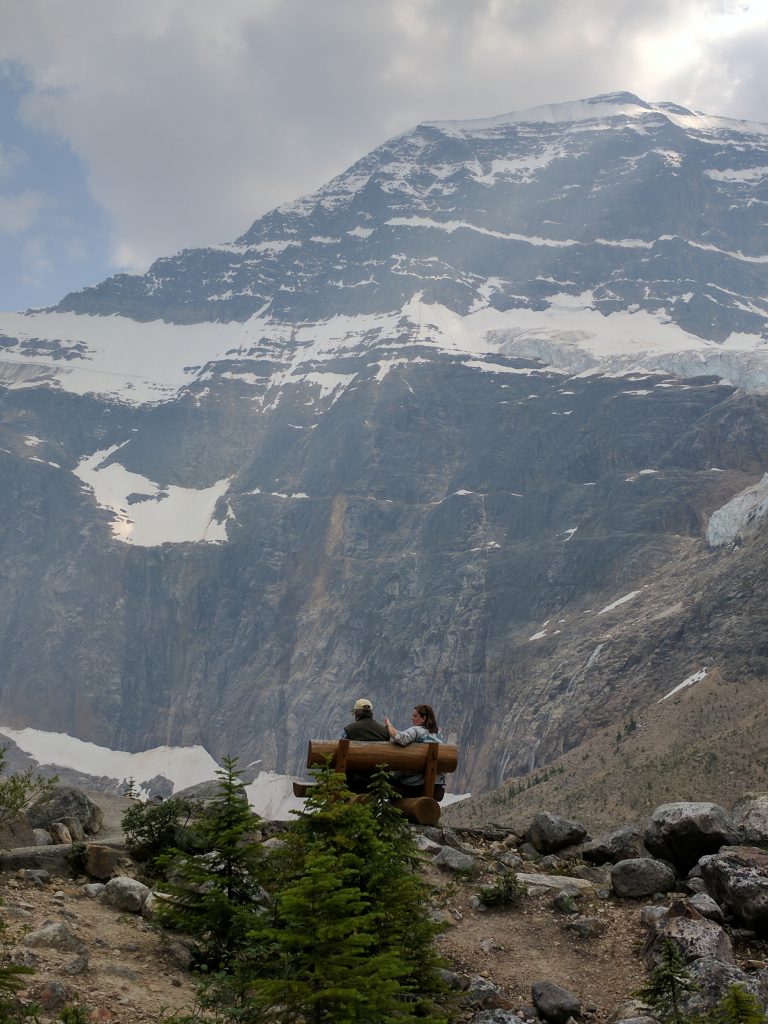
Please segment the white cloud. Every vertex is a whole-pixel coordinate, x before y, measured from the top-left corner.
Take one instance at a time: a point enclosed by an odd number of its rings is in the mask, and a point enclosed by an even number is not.
[[[0,196],[0,233],[12,235],[20,234],[26,231],[34,224],[43,208],[47,205],[47,198],[44,193],[33,190],[27,190],[16,195],[10,196]]]
[[[206,0],[139,0],[107,8],[96,0],[73,0],[54,6],[45,0],[0,0],[0,57],[20,62],[35,85],[23,104],[26,120],[66,139],[87,168],[90,191],[110,216],[114,260],[128,269],[143,269],[152,258],[185,246],[232,239],[268,208],[316,187],[384,139],[422,120],[495,115],[513,109],[627,88],[650,100],[670,99],[721,114],[765,119],[767,15],[764,4],[713,0],[614,0],[543,0],[538,5],[487,0],[388,0],[364,5],[347,0],[232,0],[213,6]]]
[[[17,147],[7,145],[0,141],[0,181],[8,177],[25,162],[25,154]]]

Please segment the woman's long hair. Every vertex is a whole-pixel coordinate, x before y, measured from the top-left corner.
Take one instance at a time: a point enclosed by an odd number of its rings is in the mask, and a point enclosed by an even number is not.
[[[420,704],[415,706],[415,710],[419,715],[425,719],[424,726],[430,734],[437,734],[438,730],[438,726],[434,712],[431,706],[427,704]]]

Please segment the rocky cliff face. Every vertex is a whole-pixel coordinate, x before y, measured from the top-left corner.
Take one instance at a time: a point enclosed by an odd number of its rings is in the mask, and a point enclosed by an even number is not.
[[[765,231],[751,207],[764,201],[766,127],[712,119],[623,95],[480,123],[421,126],[369,155],[319,193],[266,216],[234,244],[159,260],[144,277],[121,276],[66,298],[54,312],[0,317],[2,349],[0,571],[0,722],[68,732],[118,749],[201,742],[216,756],[231,752],[282,771],[300,772],[308,736],[338,733],[353,695],[369,695],[379,711],[404,720],[416,699],[435,704],[446,732],[464,747],[459,785],[483,788],[548,760],[708,662],[727,675],[766,671],[766,653],[754,638],[765,625],[761,515],[723,549],[706,543],[710,514],[763,477],[768,438],[765,342]]]

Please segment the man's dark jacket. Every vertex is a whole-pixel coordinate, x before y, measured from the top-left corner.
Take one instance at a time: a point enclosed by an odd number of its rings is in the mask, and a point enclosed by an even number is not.
[[[364,714],[360,718],[352,722],[344,727],[344,732],[350,740],[367,742],[374,741],[389,741],[389,733],[385,725],[376,721],[370,713]]]

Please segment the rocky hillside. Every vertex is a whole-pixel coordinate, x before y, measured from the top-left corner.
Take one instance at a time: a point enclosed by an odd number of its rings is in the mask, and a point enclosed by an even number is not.
[[[768,844],[768,795],[741,800],[730,815],[716,805],[675,803],[655,810],[640,829],[616,828],[591,840],[580,822],[539,810],[519,832],[492,827],[416,829],[425,888],[434,919],[446,925],[438,943],[449,964],[445,976],[452,990],[451,1020],[504,1024],[559,1024],[565,1011],[577,1021],[614,1022],[647,1013],[633,997],[658,960],[661,943],[672,939],[700,988],[688,998],[687,1008],[698,1013],[713,1006],[730,984],[739,982],[768,1006],[768,919],[765,915],[768,873],[765,851],[738,843]],[[111,801],[102,826],[98,815],[70,812],[67,821],[95,830],[86,839],[85,874],[73,874],[66,844],[0,852],[0,889],[5,903],[2,914],[7,926],[6,945],[13,961],[34,967],[24,996],[43,1004],[43,1020],[54,1020],[63,1005],[83,1005],[93,1021],[154,1021],[170,1011],[186,1012],[193,1006],[195,982],[182,936],[164,934],[153,920],[155,898],[132,875],[138,873],[118,844],[103,845],[102,834],[114,834],[120,809]],[[505,901],[498,902],[501,883],[517,878]],[[749,894],[740,883],[747,873],[752,880]],[[36,839],[43,842],[45,829],[38,827]]]

